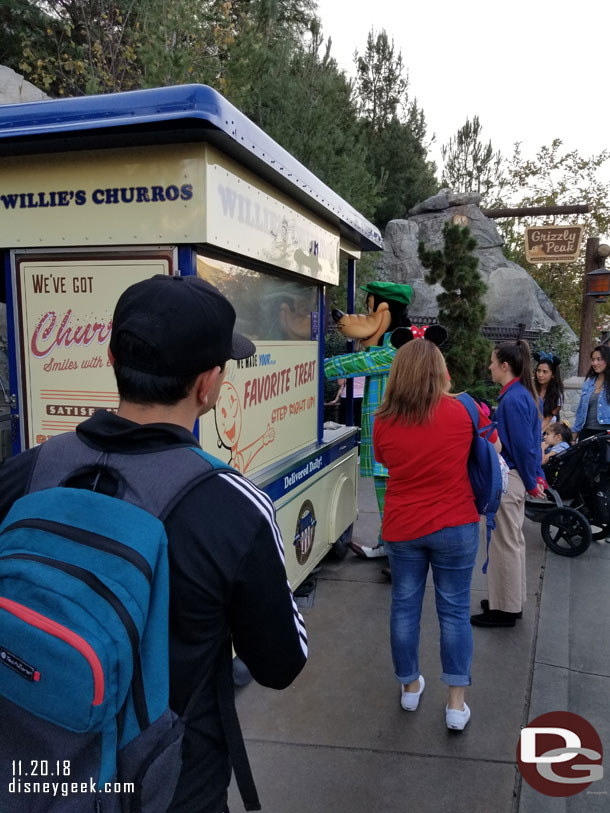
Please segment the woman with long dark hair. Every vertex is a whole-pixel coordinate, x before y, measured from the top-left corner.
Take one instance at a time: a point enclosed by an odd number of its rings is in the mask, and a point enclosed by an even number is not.
[[[543,403],[542,414],[542,431],[544,432],[551,423],[557,421],[563,401],[564,392],[560,369],[561,359],[553,353],[541,351],[533,354],[534,359],[538,362],[535,373],[534,383],[537,392]]]
[[[545,483],[541,467],[541,411],[539,398],[534,385],[528,344],[523,340],[498,344],[491,354],[490,371],[494,382],[501,385],[495,417],[502,446],[502,455],[509,467],[508,486],[496,515],[496,530],[492,533],[487,574],[488,586],[488,599],[481,602],[483,613],[471,617],[471,624],[487,627],[512,627],[521,615],[526,599],[525,560],[525,540],[522,529],[524,518],[525,494],[543,497]]]
[[[472,421],[465,407],[449,393],[450,383],[442,353],[430,340],[416,339],[402,346],[396,353],[381,406],[376,413],[373,431],[374,458],[388,468],[389,474],[382,528],[382,536],[392,573],[391,644],[395,675],[401,686],[401,707],[407,711],[416,711],[426,682],[419,671],[418,650],[421,613],[428,569],[432,568],[441,636],[442,679],[449,687],[445,716],[447,728],[463,731],[470,717],[470,710],[464,701],[465,687],[471,684],[472,633],[469,621],[471,579],[479,543],[479,519],[467,471],[467,461],[473,435]],[[481,412],[479,426],[489,425],[489,421]],[[495,430],[489,440],[498,442]]]
[[[579,435],[579,441],[596,434],[604,433],[610,430],[610,348],[605,345],[599,345],[591,352],[591,366],[585,378],[574,424],[571,430]]]

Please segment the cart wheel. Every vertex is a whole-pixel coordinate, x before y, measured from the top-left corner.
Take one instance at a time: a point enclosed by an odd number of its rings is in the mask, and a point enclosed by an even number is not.
[[[606,524],[598,531],[592,533],[592,539],[595,540],[604,539],[610,536],[610,525]]]
[[[571,557],[579,555],[585,551],[591,543],[592,535],[590,526],[583,514],[576,510],[568,507],[560,507],[547,512],[541,523],[541,531],[544,542],[551,550],[557,554]]]
[[[350,525],[332,546],[329,552],[329,555],[336,560],[342,560],[345,556],[347,552],[349,543],[352,539],[353,525]]]

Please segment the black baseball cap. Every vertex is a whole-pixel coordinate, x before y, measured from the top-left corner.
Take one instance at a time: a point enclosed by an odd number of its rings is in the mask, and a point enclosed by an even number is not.
[[[113,314],[110,349],[117,363],[135,370],[159,376],[190,376],[222,365],[229,359],[244,359],[255,353],[255,345],[246,337],[233,332],[236,316],[234,309],[226,297],[215,287],[196,276],[171,276],[159,274],[128,287],[119,298]],[[135,350],[132,344],[121,341],[125,334],[133,335],[146,347],[142,350]]]

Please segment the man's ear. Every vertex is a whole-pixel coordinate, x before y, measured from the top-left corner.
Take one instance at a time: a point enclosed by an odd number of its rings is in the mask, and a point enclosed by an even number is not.
[[[196,398],[198,406],[204,407],[208,405],[210,392],[213,390],[218,378],[223,374],[220,365],[199,374],[196,379],[192,391]]]

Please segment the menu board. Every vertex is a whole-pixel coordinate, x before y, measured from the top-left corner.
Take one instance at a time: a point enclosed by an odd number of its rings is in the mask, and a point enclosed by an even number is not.
[[[261,341],[256,343],[256,355],[238,362],[230,362],[214,409],[201,419],[200,435],[202,447],[248,476],[260,469],[286,457],[314,441],[317,435],[318,371],[317,342],[283,342]]]
[[[54,435],[70,431],[100,408],[117,410],[118,398],[113,371],[107,356],[114,307],[121,293],[132,284],[159,273],[172,274],[174,257],[171,251],[136,254],[81,254],[17,255],[15,267],[17,296],[15,305],[20,361],[20,410],[23,443],[26,448],[39,444]]]

